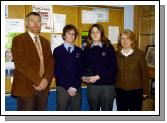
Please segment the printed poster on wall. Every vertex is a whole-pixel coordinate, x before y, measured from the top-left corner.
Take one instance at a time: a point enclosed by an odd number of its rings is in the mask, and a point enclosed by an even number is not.
[[[64,43],[64,41],[61,34],[51,34],[51,50],[53,54],[54,49]]]
[[[94,8],[93,10],[97,18],[97,22],[109,22],[109,9],[107,8]]]
[[[109,26],[108,29],[108,37],[112,45],[113,44],[118,44],[119,28],[119,26]]]
[[[92,24],[97,23],[97,17],[94,11],[90,10],[82,10],[82,23],[85,24]]]
[[[40,14],[42,19],[42,23],[41,32],[52,32],[53,31],[53,27],[52,12],[52,6],[50,5],[34,5],[32,6],[33,12],[36,12]]]
[[[24,26],[24,19],[5,19],[5,76],[8,77],[12,77],[14,72],[15,67],[14,64],[11,50],[12,44],[12,42],[13,38],[19,34],[24,32],[25,31]]]
[[[53,14],[53,20],[54,24],[53,22],[54,28],[54,33],[62,33],[63,31],[63,29],[66,24],[66,15],[64,14]]]

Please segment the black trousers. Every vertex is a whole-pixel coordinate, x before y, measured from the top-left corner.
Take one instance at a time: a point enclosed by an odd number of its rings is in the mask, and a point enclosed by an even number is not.
[[[88,85],[87,90],[88,99],[89,105],[89,110],[92,111],[99,111],[101,107],[101,110],[106,111],[112,111],[113,106],[113,102],[115,95],[115,86],[113,85],[90,85],[92,84]]]
[[[133,90],[128,91],[117,88],[116,89],[116,96],[117,110],[120,111],[129,111],[127,110],[134,111],[140,111],[142,107],[143,95],[143,89],[139,89]]]
[[[59,86],[56,88],[56,104],[57,102],[56,107],[57,105],[56,110],[59,111],[69,111],[67,110],[76,111],[80,111],[81,109],[81,101],[82,97],[81,88],[77,89],[77,95],[73,97],[68,94],[68,93],[63,87]]]
[[[34,91],[36,92],[32,95],[34,96],[28,97],[18,96],[17,99],[17,110],[20,111],[45,111],[47,107],[48,95],[47,96],[44,92],[43,94],[43,91]]]

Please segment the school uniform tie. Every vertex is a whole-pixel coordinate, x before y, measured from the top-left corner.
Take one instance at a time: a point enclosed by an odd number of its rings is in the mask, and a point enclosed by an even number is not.
[[[35,45],[37,49],[38,54],[40,59],[40,67],[39,74],[41,77],[44,73],[44,66],[43,57],[42,48],[40,44],[40,40],[39,40],[38,36],[34,36],[35,40]]]
[[[67,48],[69,53],[71,53],[71,47],[69,47]]]

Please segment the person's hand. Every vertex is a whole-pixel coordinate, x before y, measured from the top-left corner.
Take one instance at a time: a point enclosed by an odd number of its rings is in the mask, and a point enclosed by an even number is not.
[[[72,87],[71,86],[68,90],[68,94],[71,96],[75,96],[76,95],[77,89],[76,89]]]
[[[143,95],[143,97],[144,99],[148,97],[148,95]]]
[[[91,76],[86,79],[88,80],[87,83],[94,83],[98,80],[100,79],[99,75],[95,75],[97,76]]]
[[[47,79],[43,78],[40,84],[39,85],[43,90],[46,89],[47,85],[48,87],[48,83]]]
[[[44,90],[42,88],[42,87],[34,85],[33,84],[34,89],[38,91]]]
[[[85,82],[88,83],[88,77],[83,76],[83,77],[80,78]]]
[[[43,78],[41,82],[38,86],[34,85],[33,86],[35,90],[39,91],[43,90],[48,86],[48,82],[47,79]]]

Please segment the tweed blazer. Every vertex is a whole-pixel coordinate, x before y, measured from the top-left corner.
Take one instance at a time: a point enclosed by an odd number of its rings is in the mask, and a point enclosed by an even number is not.
[[[54,62],[54,60],[51,51],[50,44],[48,40],[41,36],[39,36],[42,48],[43,53],[44,65],[44,73],[42,77],[39,74],[40,65],[40,61],[38,53],[35,45],[33,41],[28,32],[25,32],[15,37],[12,42],[12,50],[13,59],[15,66],[14,77],[11,91],[12,95],[17,96],[32,96],[35,90],[33,86],[34,85],[39,85],[43,77],[47,79],[49,83],[48,86],[43,92],[47,94],[49,90],[49,86],[53,76]]]

